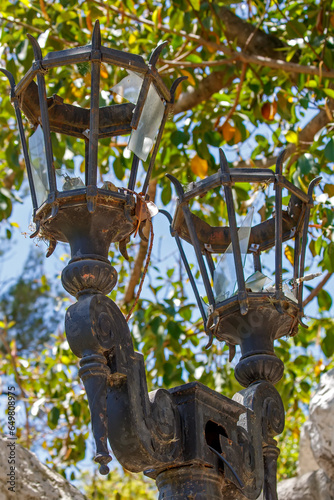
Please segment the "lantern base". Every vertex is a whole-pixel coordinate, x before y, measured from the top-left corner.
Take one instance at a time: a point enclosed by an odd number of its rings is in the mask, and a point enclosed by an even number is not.
[[[241,314],[239,301],[237,295],[217,304],[213,312],[208,318],[207,329],[211,328],[217,318],[214,333],[218,340],[227,342],[232,345],[241,344],[242,355],[256,354],[265,351],[273,352],[272,344],[274,340],[287,335],[292,336],[297,333],[297,319],[300,315],[300,309],[296,303],[285,297],[284,300],[277,300],[274,293],[263,293],[249,292],[247,295],[248,310],[246,315]]]
[[[233,354],[235,345],[240,345],[242,356],[235,368],[235,377],[241,385],[247,387],[254,382],[264,380],[276,385],[283,375],[284,364],[274,353],[274,340],[286,336],[292,336],[296,334],[300,315],[298,304],[283,296],[283,300],[277,300],[275,293],[261,293],[247,293],[247,313],[242,315],[241,311],[238,296],[234,296],[216,305],[214,312],[209,316],[207,325],[208,329],[216,322],[214,333],[218,340],[227,342]]]
[[[45,202],[35,214],[35,222],[40,225],[40,236],[51,241],[70,242],[72,258],[80,258],[86,255],[96,255],[107,258],[110,244],[124,240],[133,232],[136,224],[136,219],[133,207],[127,205],[125,196],[115,192],[121,199],[108,195],[103,195],[99,189],[92,200],[88,200],[87,193],[84,189],[58,199],[53,203]],[[89,210],[89,201],[93,204],[93,210]]]

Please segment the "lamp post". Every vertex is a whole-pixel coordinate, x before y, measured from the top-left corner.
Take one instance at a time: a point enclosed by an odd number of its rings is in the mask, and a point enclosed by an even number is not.
[[[230,171],[222,152],[220,172],[195,184],[185,192],[178,180],[170,176],[178,195],[178,205],[171,225],[195,293],[208,335],[228,342],[232,355],[235,344],[241,344],[242,357],[236,368],[236,378],[246,388],[230,399],[196,382],[168,390],[160,389],[148,394],[143,356],[134,350],[127,322],[116,304],[106,296],[117,284],[117,272],[107,259],[110,243],[119,242],[123,253],[130,234],[140,229],[149,214],[141,209],[166,120],[173,102],[179,79],[168,89],[157,72],[155,64],[164,45],[157,46],[147,66],[141,57],[102,46],[99,26],[96,22],[91,45],[47,54],[44,58],[37,42],[30,36],[36,58],[33,66],[17,85],[9,71],[2,70],[10,80],[12,101],[15,109],[32,198],[35,233],[50,241],[49,255],[58,241],[69,242],[71,249],[71,259],[62,274],[63,287],[78,300],[67,310],[65,324],[67,339],[74,354],[80,358],[80,375],[87,393],[96,447],[95,461],[99,463],[101,474],[107,474],[109,461],[108,440],[119,462],[129,471],[142,472],[157,481],[161,500],[194,498],[198,500],[233,498],[240,492],[248,499],[256,499],[263,488],[266,500],[276,499],[276,464],[279,451],[273,438],[284,429],[284,411],[281,399],[273,385],[282,377],[283,364],[274,354],[273,341],[283,335],[295,334],[302,315],[302,292],[307,230],[313,188],[318,179],[312,182],[307,195],[282,177],[282,157],[278,162],[276,172],[258,169],[241,169]],[[276,194],[276,217],[254,228],[248,223],[237,229],[231,186],[238,181],[274,183]],[[90,110],[67,104],[56,95],[47,98],[47,73],[50,68],[84,62],[91,65]],[[117,188],[105,177],[98,186],[98,139],[131,133],[128,147],[134,154],[127,187]],[[85,170],[83,178],[75,172],[57,175],[52,152],[51,133],[59,133],[75,137],[85,143]],[[189,201],[222,184],[224,190],[230,225],[225,228],[212,228],[190,213]],[[120,66],[128,70],[128,77],[113,88],[134,103],[99,107],[101,63]],[[294,291],[290,292],[282,285],[282,241],[295,237]],[[179,238],[189,241],[194,247],[206,292],[208,304],[202,302]],[[275,267],[275,288],[262,290],[265,279],[261,271],[261,252],[274,246],[276,250]],[[140,158],[145,161],[151,151],[151,156],[139,198],[134,192]],[[243,254],[253,253],[255,274],[250,282],[243,274]],[[226,259],[233,255],[236,283],[227,290]],[[32,124],[34,131],[27,144],[22,123],[21,109]],[[282,210],[282,187],[292,192],[287,211]],[[227,252],[216,269],[211,254]]]
[[[205,330],[209,337],[208,348],[215,337],[229,346],[231,362],[234,356],[236,345],[240,345],[242,355],[235,368],[235,376],[238,382],[246,388],[234,396],[233,400],[237,401],[250,410],[256,420],[262,421],[257,435],[246,415],[240,416],[236,426],[240,434],[235,442],[229,433],[222,427],[219,437],[219,446],[209,446],[225,464],[225,476],[235,483],[247,498],[256,498],[258,480],[263,482],[264,499],[277,499],[276,488],[277,460],[279,453],[274,436],[282,432],[284,425],[284,408],[280,397],[274,386],[282,377],[285,365],[274,353],[274,340],[284,336],[295,336],[303,316],[302,294],[303,290],[305,258],[310,209],[313,203],[313,190],[322,178],[316,178],[310,183],[307,194],[288,181],[282,174],[284,152],[278,157],[275,173],[267,169],[243,168],[230,170],[224,154],[220,149],[220,172],[193,184],[185,191],[176,178],[168,174],[176,189],[178,201],[174,219],[165,213],[171,222],[171,234],[176,237],[178,247],[203,318]],[[238,229],[235,211],[232,189],[238,182],[244,182],[269,185],[273,184],[275,192],[275,211],[272,218],[252,227],[250,213]],[[189,202],[219,186],[223,186],[228,217],[228,227],[212,227],[199,217],[191,213]],[[207,304],[202,300],[181,243],[181,238],[193,246],[207,297]],[[294,238],[294,253],[293,276],[289,283],[282,283],[282,243]],[[274,286],[264,287],[269,280],[262,272],[261,253],[275,247],[274,271],[275,275]],[[244,267],[247,254],[253,255],[253,269],[249,277],[245,276]],[[286,210],[283,210],[282,191],[285,187],[290,196]],[[224,254],[215,267],[213,255]],[[264,467],[264,477],[259,473],[260,467]],[[263,451],[255,450],[260,443]]]

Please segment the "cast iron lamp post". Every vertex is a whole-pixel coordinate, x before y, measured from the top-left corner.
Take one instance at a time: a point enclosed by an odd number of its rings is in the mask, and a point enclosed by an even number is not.
[[[81,359],[79,373],[87,392],[96,447],[96,459],[103,475],[108,473],[109,454],[107,439],[122,466],[133,472],[143,471],[157,481],[161,499],[232,499],[241,492],[246,498],[256,499],[263,488],[266,500],[276,499],[276,464],[279,451],[273,438],[284,429],[284,411],[281,399],[273,385],[282,377],[283,365],[274,353],[273,340],[284,335],[294,335],[302,316],[302,285],[308,221],[315,179],[306,194],[288,182],[282,175],[282,158],[278,161],[276,173],[259,169],[239,169],[230,172],[222,152],[220,172],[193,185],[185,192],[176,179],[170,176],[177,190],[179,202],[171,228],[179,247],[198,301],[207,333],[231,345],[241,344],[242,357],[236,368],[236,377],[246,388],[230,399],[198,383],[191,383],[169,390],[160,389],[148,394],[142,353],[134,352],[131,336],[126,320],[116,304],[106,296],[117,284],[117,273],[108,260],[110,243],[119,242],[122,250],[129,237],[150,215],[142,216],[142,206],[164,126],[179,79],[168,90],[154,67],[163,45],[157,46],[147,66],[141,57],[110,49],[101,45],[100,30],[96,23],[91,45],[48,54],[43,58],[37,42],[31,36],[36,61],[17,86],[10,72],[2,70],[9,79],[31,191],[36,232],[50,241],[50,253],[58,240],[68,242],[71,247],[71,260],[62,273],[63,287],[78,300],[67,310],[65,324],[67,338],[72,351]],[[237,181],[274,183],[276,194],[276,217],[251,229],[247,225],[237,230],[231,187]],[[91,65],[91,95],[90,110],[64,103],[58,96],[47,97],[45,80],[49,68],[85,62]],[[107,179],[98,187],[98,139],[131,133],[128,148],[134,153],[128,187],[117,188]],[[51,135],[54,131],[84,140],[86,147],[84,180],[73,174],[57,178],[53,159]],[[224,187],[230,227],[212,228],[191,214],[188,201],[220,185]],[[121,66],[131,72],[122,87],[132,103],[99,108],[101,62]],[[295,237],[294,295],[282,286],[282,241]],[[180,236],[194,246],[206,291],[208,307],[202,303],[180,242]],[[263,289],[264,280],[261,270],[260,253],[274,245],[276,250],[274,290]],[[224,260],[215,272],[212,254],[228,251],[231,244],[237,285],[227,292]],[[140,199],[134,195],[139,159],[145,160],[153,147]],[[250,282],[243,274],[242,254],[253,252],[255,275]],[[36,130],[27,144],[22,123],[21,109]],[[288,210],[282,212],[282,186],[292,192]],[[211,287],[209,272],[214,277],[215,289]]]

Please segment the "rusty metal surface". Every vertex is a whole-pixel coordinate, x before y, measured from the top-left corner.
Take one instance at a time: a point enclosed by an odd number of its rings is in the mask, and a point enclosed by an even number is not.
[[[95,459],[100,465],[100,473],[107,474],[109,460],[108,440],[119,462],[129,471],[144,471],[150,477],[157,479],[161,500],[190,498],[203,499],[239,498],[238,492],[248,499],[256,499],[264,487],[265,500],[276,500],[276,475],[278,451],[274,437],[284,429],[284,409],[279,395],[273,386],[283,375],[283,363],[275,356],[273,342],[284,335],[294,335],[302,313],[302,284],[297,286],[298,305],[282,294],[282,242],[296,237],[294,276],[296,280],[303,275],[308,221],[315,179],[306,195],[282,176],[282,161],[278,163],[275,173],[264,169],[230,169],[221,151],[221,172],[190,186],[186,193],[179,182],[170,176],[177,190],[179,201],[172,227],[205,323],[206,331],[232,346],[240,343],[242,356],[235,368],[235,377],[245,388],[230,399],[196,382],[167,390],[161,389],[148,393],[143,356],[134,351],[130,331],[123,315],[115,303],[106,296],[117,284],[117,273],[107,259],[111,242],[124,242],[137,226],[135,197],[125,189],[110,191],[97,188],[97,154],[99,138],[126,134],[137,127],[150,82],[165,102],[165,111],[142,189],[145,195],[166,120],[173,104],[176,87],[184,78],[177,79],[169,91],[154,66],[165,44],[157,46],[147,66],[142,57],[102,46],[98,21],[90,45],[48,54],[43,58],[38,42],[31,37],[36,61],[16,87],[12,74],[5,71],[9,79],[31,188],[37,233],[51,242],[50,252],[58,240],[70,243],[72,257],[62,274],[63,287],[78,300],[66,312],[66,334],[71,349],[80,359],[80,375],[87,393],[96,445]],[[231,188],[235,182],[275,183],[277,216],[252,228],[248,251],[254,253],[254,268],[261,270],[260,253],[276,244],[276,289],[273,293],[249,291],[245,284],[237,238],[237,230]],[[50,132],[59,132],[85,140],[85,188],[57,192]],[[85,109],[66,103],[58,96],[46,97],[47,69],[84,61],[91,64],[91,109]],[[135,112],[132,103],[99,108],[100,62],[113,64],[142,74],[143,82]],[[49,177],[49,198],[38,208],[20,108],[35,127],[42,121]],[[215,269],[211,253],[223,253],[232,240],[239,287],[238,294],[216,304],[210,282]],[[230,227],[212,227],[191,213],[188,204],[193,199],[220,185],[224,187],[228,208]],[[196,252],[210,304],[206,314],[180,242],[180,237],[192,243]],[[134,155],[128,187],[135,187],[139,160]],[[281,211],[283,186],[290,191],[291,197],[287,211]]]
[[[211,226],[206,222],[195,214],[191,214],[201,247],[203,253],[207,245],[212,253],[224,253],[231,242],[229,227],[215,227]],[[250,249],[252,245],[259,245],[259,250],[264,251],[272,248],[275,244],[275,219],[271,218],[251,228],[251,232],[248,251],[251,253]],[[291,203],[291,207],[282,213],[283,220],[282,229],[282,234],[283,242],[291,239],[292,231],[297,225],[302,206],[302,202],[295,200]],[[173,229],[177,232],[180,237],[189,243],[192,243],[187,226],[184,219],[183,211],[181,209],[176,212],[173,224]]]
[[[93,213],[99,205],[109,207],[108,223],[112,225],[114,235],[109,241],[118,241],[127,237],[132,231],[134,203],[133,194],[128,194],[125,199],[120,192],[116,193],[101,192],[97,187],[97,177],[98,139],[128,134],[136,128],[146,99],[149,85],[153,84],[164,103],[166,112],[160,125],[142,190],[145,194],[156,157],[166,121],[174,101],[174,96],[177,86],[185,77],[177,79],[169,90],[155,68],[155,64],[167,42],[158,45],[152,54],[147,65],[141,56],[102,46],[99,22],[97,21],[94,27],[91,44],[84,46],[49,53],[44,57],[36,39],[28,35],[34,51],[35,61],[32,66],[17,85],[10,73],[5,71],[10,81],[11,89],[11,98],[15,108],[32,195],[36,230],[32,236],[36,236],[40,229],[42,237],[50,240],[50,249],[54,248],[56,241],[69,241],[69,237],[64,235],[61,224],[67,225],[70,217],[74,214],[73,224],[75,228],[78,209],[73,210],[74,206],[85,202],[89,213]],[[57,190],[50,131],[82,139],[85,143],[85,201],[81,198],[77,192],[61,192]],[[67,65],[71,65],[86,61],[91,65],[91,90],[90,109],[83,108],[67,103],[57,95],[47,96],[48,69]],[[142,74],[143,82],[136,105],[129,103],[113,105],[99,108],[100,84],[100,68],[102,63],[118,66]],[[38,205],[32,169],[21,117],[20,108],[35,128],[42,126],[47,163],[48,179],[49,185],[44,187],[49,196],[42,206]],[[136,183],[138,160],[134,155],[133,172],[130,176],[129,189],[133,190]],[[119,207],[125,213],[123,218],[118,212]],[[67,211],[61,217],[59,213],[63,210]],[[95,223],[99,224],[99,217],[95,217]]]
[[[82,195],[75,198],[65,198],[58,200],[59,205],[57,213],[51,217],[52,205],[45,206],[42,213],[38,213],[38,220],[41,226],[41,235],[47,239],[53,239],[57,241],[68,242],[71,247],[72,257],[76,256],[78,252],[100,254],[107,257],[110,244],[121,241],[132,233],[136,225],[136,219],[133,214],[132,222],[124,215],[124,202],[103,196],[98,196],[96,210],[91,214],[87,211],[86,196]],[[86,246],[92,246],[96,250],[86,252]]]
[[[67,135],[83,138],[83,132],[90,129],[90,110],[69,104],[65,103],[59,96],[48,97],[48,110],[51,131],[61,133]],[[132,117],[132,112],[135,106],[131,103],[123,103],[99,108],[99,138],[127,134],[132,131],[130,125]],[[39,123],[40,109],[37,84],[33,80],[25,90],[24,97],[20,104],[22,110],[32,124],[36,127]]]

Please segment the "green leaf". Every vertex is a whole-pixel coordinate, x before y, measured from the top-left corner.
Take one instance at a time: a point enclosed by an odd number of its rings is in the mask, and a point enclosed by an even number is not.
[[[328,97],[333,98],[334,98],[334,90],[332,89],[327,88],[323,89],[323,91]]]
[[[72,410],[73,414],[75,417],[79,417],[81,412],[81,406],[79,402],[78,401],[74,401],[74,403],[72,405]]]
[[[124,160],[120,157],[116,157],[113,163],[113,168],[116,176],[118,180],[123,180],[125,173],[125,166],[122,160]]]
[[[327,331],[326,335],[322,341],[321,344],[322,349],[327,358],[331,357],[334,353],[334,330],[332,327],[331,329]]]
[[[295,144],[298,144],[298,134],[295,132],[291,130],[285,135],[287,142]]]
[[[49,426],[51,429],[55,429],[57,426],[60,415],[60,411],[58,408],[54,406],[48,414],[48,422]]]
[[[178,131],[174,131],[171,135],[171,141],[175,146],[179,146],[181,144],[187,144],[190,138],[190,136],[188,132],[181,131],[177,130]]]
[[[171,200],[172,192],[170,183],[169,183],[164,186],[162,191],[161,194],[161,200],[164,205],[168,205],[168,204]]]
[[[329,271],[330,272],[334,272],[334,243],[331,242],[330,244],[325,247],[323,261],[323,267]]]
[[[219,147],[222,141],[222,136],[218,132],[210,131],[206,131],[204,135],[204,139],[206,142],[214,147]]]
[[[326,146],[324,150],[324,154],[327,159],[331,162],[334,162],[334,141],[332,137],[327,143]]]
[[[174,273],[175,269],[173,268],[168,270],[167,271],[167,275],[170,279]]]
[[[326,290],[323,289],[318,293],[317,298],[320,312],[321,311],[329,311],[332,305],[332,299],[330,295]]]
[[[198,11],[200,10],[200,0],[189,0],[190,3],[195,10]]]
[[[325,184],[324,189],[324,193],[326,193],[330,196],[328,197],[333,197],[334,195],[334,184]]]
[[[307,83],[307,87],[313,88],[317,88],[319,86],[319,82],[318,82],[315,80],[311,80]]]

